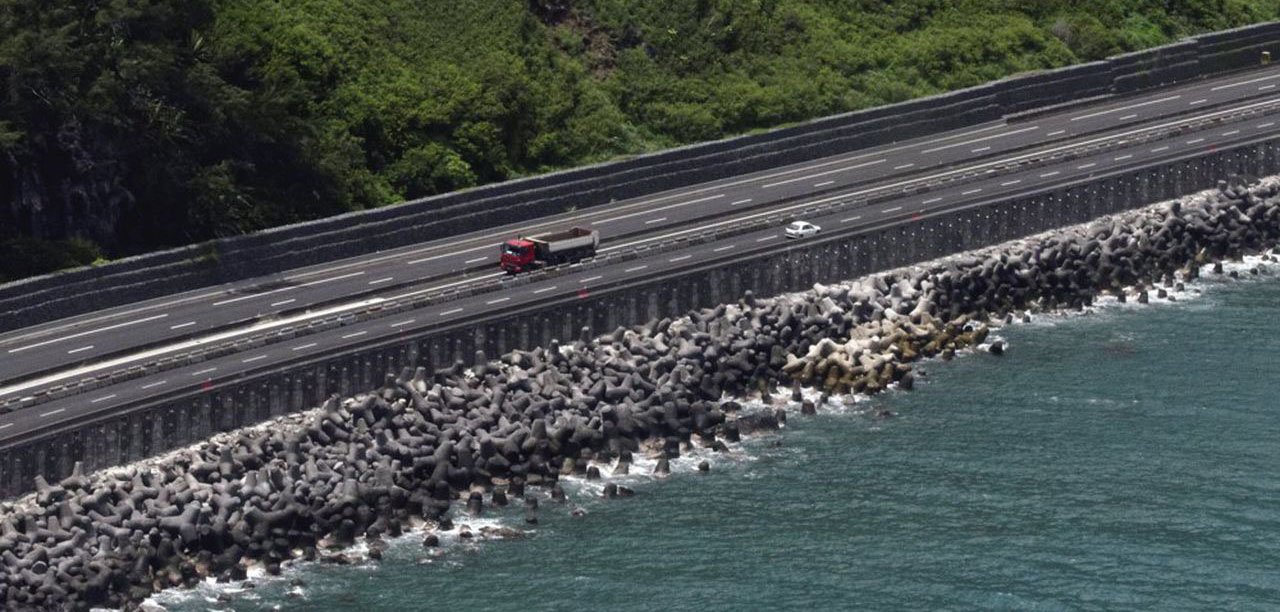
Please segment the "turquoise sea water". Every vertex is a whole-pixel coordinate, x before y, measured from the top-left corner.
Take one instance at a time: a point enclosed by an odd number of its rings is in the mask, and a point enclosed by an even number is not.
[[[632,476],[637,497],[604,502],[583,485],[571,490],[585,517],[544,501],[540,525],[525,537],[449,546],[445,555],[428,563],[417,536],[396,541],[383,562],[346,567],[303,565],[247,591],[232,590],[229,604],[210,601],[221,591],[210,586],[159,597],[170,610],[471,610],[492,612],[538,610],[1280,610],[1280,279],[1202,285],[1205,294],[1174,304],[1106,308],[1094,315],[1040,320],[998,331],[1011,347],[1003,358],[979,353],[922,365],[927,374],[913,393],[896,392],[806,418],[793,411],[783,432],[749,441],[731,457],[713,457],[708,475],[686,469],[662,481]],[[524,529],[518,510],[489,514],[489,520]],[[884,407],[896,416],[874,417]]]

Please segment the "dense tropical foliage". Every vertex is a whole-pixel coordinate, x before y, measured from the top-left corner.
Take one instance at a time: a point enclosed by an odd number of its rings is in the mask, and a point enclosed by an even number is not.
[[[72,265],[388,203],[963,87],[1022,71],[1053,67],[1164,43],[1189,34],[1280,17],[1279,0],[586,0],[0,0],[0,281]]]

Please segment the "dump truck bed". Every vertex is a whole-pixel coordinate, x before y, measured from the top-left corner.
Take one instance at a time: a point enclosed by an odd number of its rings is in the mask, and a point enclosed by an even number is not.
[[[532,242],[539,243],[540,250],[544,249],[548,254],[566,250],[598,245],[598,231],[579,227],[576,227],[568,230],[544,234],[527,238]]]

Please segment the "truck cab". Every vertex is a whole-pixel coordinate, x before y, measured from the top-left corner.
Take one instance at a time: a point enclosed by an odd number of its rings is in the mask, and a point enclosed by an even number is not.
[[[536,250],[533,241],[522,239],[509,239],[501,246],[500,264],[502,269],[511,274],[517,274],[531,268],[535,261]]]

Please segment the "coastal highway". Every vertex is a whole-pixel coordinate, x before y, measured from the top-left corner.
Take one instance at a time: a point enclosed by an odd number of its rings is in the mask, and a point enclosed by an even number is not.
[[[238,283],[138,303],[0,334],[0,400],[31,394],[40,389],[143,359],[151,359],[219,338],[241,335],[367,304],[425,287],[444,288],[502,275],[496,271],[496,250],[502,239],[523,231],[582,224],[601,229],[604,252],[621,250],[753,216],[898,184],[959,173],[1042,151],[1090,142],[1117,141],[1185,118],[1221,114],[1238,107],[1266,103],[1279,92],[1280,69],[1271,68],[1160,90],[1100,105],[1082,106],[1013,123],[998,122],[662,193],[508,227],[492,229]],[[928,204],[944,205],[945,197],[933,193]],[[973,184],[968,195],[987,193],[988,188]],[[1097,161],[1099,171],[1115,165],[1116,161]],[[1156,153],[1135,152],[1133,159],[1141,161]],[[516,306],[499,302],[493,309]]]
[[[789,246],[781,227],[769,227],[675,250],[665,251],[349,325],[165,371],[82,394],[61,398],[0,416],[0,444],[71,423],[78,423],[142,401],[187,393],[286,363],[340,353],[400,337],[411,337],[428,328],[492,317],[535,305],[570,304],[585,293],[622,283],[658,280],[672,271],[714,267],[728,260]],[[973,206],[1114,171],[1135,168],[1280,134],[1280,114],[1255,117],[1181,133],[1174,137],[1152,142],[1135,142],[1080,157],[993,175],[974,181],[940,187],[927,193],[904,195],[896,199],[848,206],[810,219],[826,229],[814,240],[840,239],[837,233],[912,221],[918,215]]]

